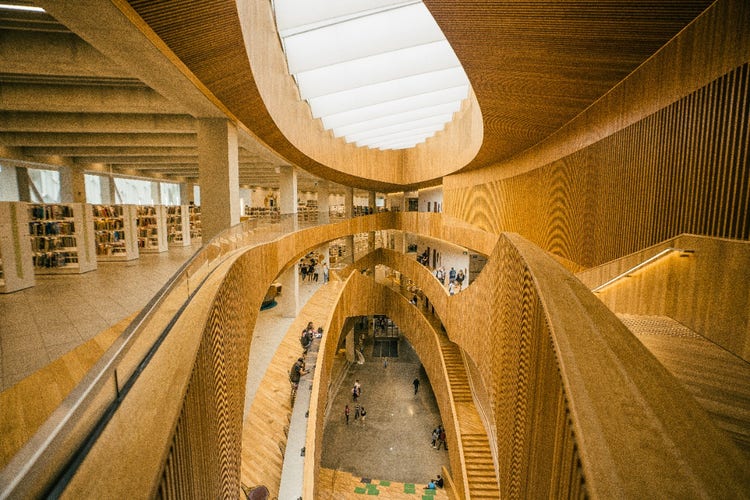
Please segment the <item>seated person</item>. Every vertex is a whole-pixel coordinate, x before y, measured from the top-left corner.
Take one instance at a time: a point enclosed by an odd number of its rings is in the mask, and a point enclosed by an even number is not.
[[[432,490],[436,489],[436,485],[435,481],[431,479],[430,481],[424,489],[428,490]]]
[[[442,477],[438,474],[436,479],[435,484],[437,488],[443,488],[444,486],[444,481]]]

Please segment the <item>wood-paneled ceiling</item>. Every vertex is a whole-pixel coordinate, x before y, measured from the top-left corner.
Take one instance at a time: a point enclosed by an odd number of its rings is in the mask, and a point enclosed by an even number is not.
[[[263,186],[278,185],[277,165],[290,164],[301,167],[300,189],[314,189],[315,175],[365,189],[396,190],[397,186],[337,172],[307,156],[285,138],[264,105],[247,58],[236,0],[186,1],[123,0],[66,2],[37,0],[50,14],[0,12],[0,144],[29,157],[62,156],[77,164],[101,163],[124,172],[157,173],[197,179],[194,118],[206,115],[176,96],[166,95],[156,76],[146,76],[137,54],[113,56],[103,25],[114,7],[138,14],[130,22],[142,32],[151,32],[174,58],[181,71],[197,81],[203,93],[243,124],[240,183]],[[482,111],[484,139],[477,155],[464,169],[478,168],[504,161],[544,140],[610,90],[659,49],[712,3],[708,0],[637,1],[488,1],[424,0],[464,65]],[[101,23],[84,22],[76,8]],[[135,36],[117,31],[114,36]]]

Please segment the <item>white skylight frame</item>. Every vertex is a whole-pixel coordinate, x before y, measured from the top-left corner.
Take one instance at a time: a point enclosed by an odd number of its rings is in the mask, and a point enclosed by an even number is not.
[[[320,119],[325,129],[357,146],[385,149],[400,149],[414,146],[441,131],[454,117],[469,94],[469,82],[458,59],[426,7],[421,1],[385,0],[273,0],[278,30],[287,59],[288,69],[298,85],[300,97],[308,102],[313,116]]]

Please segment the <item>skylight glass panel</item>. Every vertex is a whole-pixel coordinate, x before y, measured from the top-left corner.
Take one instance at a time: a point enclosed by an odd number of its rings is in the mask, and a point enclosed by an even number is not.
[[[347,142],[359,142],[372,139],[375,140],[389,135],[411,133],[419,134],[427,132],[436,132],[442,129],[445,122],[446,118],[450,119],[450,115],[438,115],[433,117],[402,123],[388,127],[377,128],[356,134],[351,134],[344,136]]]
[[[272,0],[278,29],[290,73],[298,85],[300,97],[309,104],[313,117],[321,119],[324,127],[333,131],[336,137],[343,137],[359,146],[381,147],[384,139],[400,148],[411,140],[416,145],[444,128],[469,94],[469,83],[458,59],[429,11],[421,1],[362,0]],[[368,144],[375,140],[379,141],[377,146]]]
[[[348,19],[364,16],[400,6],[409,5],[421,2],[398,0],[369,0],[365,1],[335,0],[312,1],[308,0],[273,0],[276,18],[277,28],[282,38],[298,32],[305,31],[332,24]]]
[[[326,128],[336,128],[399,114],[426,109],[438,109],[451,111],[438,111],[441,113],[458,111],[461,104],[462,96],[466,96],[466,89],[454,88],[414,96],[403,99],[399,99],[361,108],[358,108],[324,117],[322,122]]]
[[[451,114],[458,110],[460,106],[460,102],[452,102],[450,103],[427,107],[415,106],[411,106],[407,109],[403,109],[387,106],[385,110],[374,110],[368,109],[368,112],[359,114],[352,112],[348,112],[344,117],[337,115],[334,117],[324,117],[323,122],[326,129],[332,128],[336,134],[337,127],[352,124],[365,122],[383,117],[389,115],[395,115],[399,120],[408,121],[444,114]],[[375,122],[372,128],[381,126],[379,122]]]
[[[418,3],[395,10],[389,10],[365,17],[361,17],[284,38],[284,42],[289,69],[292,74],[401,49],[407,47],[414,47],[444,40],[442,32],[431,17],[424,4]]]
[[[316,118],[378,103],[448,88],[463,86],[468,90],[468,82],[462,67],[457,66],[449,69],[413,75],[405,78],[397,79],[313,98],[308,100],[314,118]]]
[[[423,73],[460,66],[459,62],[446,40],[362,58],[295,74],[302,99],[308,99],[323,95]]]

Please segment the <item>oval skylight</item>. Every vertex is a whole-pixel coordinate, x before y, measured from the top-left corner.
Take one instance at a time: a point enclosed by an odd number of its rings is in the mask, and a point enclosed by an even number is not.
[[[411,148],[439,132],[451,121],[469,92],[469,81],[453,50],[429,11],[421,1],[383,0],[273,0],[276,22],[290,73],[296,81],[301,98],[309,103],[313,118],[320,118],[325,129],[349,143],[383,150]]]

